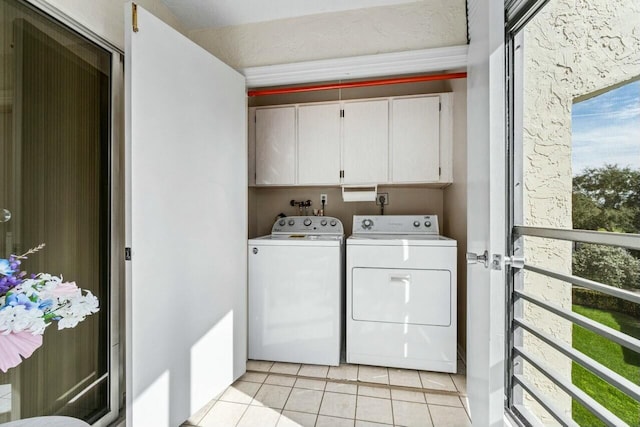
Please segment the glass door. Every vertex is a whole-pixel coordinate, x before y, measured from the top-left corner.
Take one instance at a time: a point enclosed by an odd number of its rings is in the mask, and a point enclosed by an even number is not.
[[[70,329],[58,330],[54,324],[48,327],[43,338],[44,344],[18,366],[0,374],[0,422],[42,415],[68,415],[94,423],[110,410],[110,382],[118,379],[110,378],[110,228],[111,54],[17,0],[0,0],[0,169],[0,258],[23,253],[43,242],[46,246],[23,262],[21,269],[33,273],[45,272],[63,276],[66,281],[75,281],[80,288],[90,290],[100,301],[100,311]]]

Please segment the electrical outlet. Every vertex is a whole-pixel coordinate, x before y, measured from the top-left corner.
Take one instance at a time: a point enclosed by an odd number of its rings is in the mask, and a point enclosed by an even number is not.
[[[388,205],[389,203],[389,197],[388,193],[377,193],[376,200],[376,205],[381,206]]]
[[[324,194],[324,193],[320,195],[320,198],[321,204],[327,205],[327,194]]]

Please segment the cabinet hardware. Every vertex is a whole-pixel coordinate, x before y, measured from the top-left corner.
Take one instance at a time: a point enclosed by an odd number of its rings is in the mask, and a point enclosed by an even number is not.
[[[132,252],[130,247],[125,247],[125,259],[126,261],[130,261],[132,258]]]
[[[341,109],[340,112],[340,117],[343,118],[345,117],[345,113],[344,109]]]

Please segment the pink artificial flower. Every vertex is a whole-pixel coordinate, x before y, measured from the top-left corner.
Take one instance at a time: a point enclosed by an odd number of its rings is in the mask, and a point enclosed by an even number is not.
[[[79,289],[75,282],[64,282],[66,283],[61,283],[53,289],[48,292],[50,296],[57,298],[62,298],[74,296],[78,294]]]
[[[0,334],[0,370],[6,373],[8,369],[12,368],[18,365],[22,362],[22,358],[27,358],[31,356],[35,350],[41,346],[43,341],[42,335],[38,334],[34,335],[29,332],[24,331],[22,332],[14,332],[6,334]]]

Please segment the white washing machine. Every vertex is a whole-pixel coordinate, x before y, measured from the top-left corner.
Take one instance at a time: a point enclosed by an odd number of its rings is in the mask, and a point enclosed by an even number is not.
[[[296,217],[281,218],[273,225],[271,235],[248,240],[248,320],[249,332],[248,353],[249,359],[338,366],[340,362],[344,311],[344,227],[338,219],[330,217]]]
[[[357,216],[353,217],[353,234],[347,240],[347,256],[346,359],[348,363],[373,365],[454,373],[456,369],[457,315],[456,305],[457,285],[457,241],[439,235],[437,215],[407,216]]]

